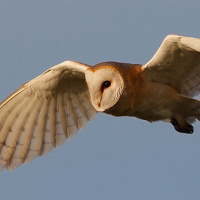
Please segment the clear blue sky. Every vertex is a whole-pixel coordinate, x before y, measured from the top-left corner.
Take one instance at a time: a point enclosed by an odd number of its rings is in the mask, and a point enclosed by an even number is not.
[[[46,156],[35,160],[31,164],[21,165],[18,169],[11,172],[4,170],[0,172],[0,200],[14,200],[51,200],[58,199],[81,200],[128,200],[132,199],[143,200],[198,200],[200,196],[200,122],[195,123],[195,130],[194,135],[178,134],[169,123],[160,122],[151,124],[145,121],[127,117],[117,118],[103,114],[100,114],[72,139]],[[114,61],[144,64],[152,57],[165,36],[171,33],[196,37],[200,37],[200,5],[199,0],[170,0],[166,1],[152,0],[101,0],[96,1],[88,0],[33,0],[0,0],[0,101],[23,84],[52,66],[68,59],[77,61],[92,65],[104,61]]]

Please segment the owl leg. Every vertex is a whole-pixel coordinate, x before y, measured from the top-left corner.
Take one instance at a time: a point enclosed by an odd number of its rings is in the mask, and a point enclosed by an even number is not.
[[[172,117],[170,123],[171,121],[171,123],[174,127],[176,131],[183,133],[192,134],[194,130],[193,126],[185,121],[181,116],[176,116],[176,118],[174,117]]]

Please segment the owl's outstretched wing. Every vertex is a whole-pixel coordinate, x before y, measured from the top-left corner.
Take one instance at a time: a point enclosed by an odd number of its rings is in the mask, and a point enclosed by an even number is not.
[[[17,167],[22,163],[27,163],[33,160],[35,157],[44,155],[51,151],[53,147],[57,147],[64,143],[65,140],[74,136],[78,130],[83,128],[86,124],[88,120],[92,120],[96,113],[96,111],[91,104],[88,90],[85,79],[85,71],[90,66],[72,61],[66,61],[51,68],[39,76],[24,85],[6,99],[0,104],[0,169],[3,169],[6,165],[6,169],[11,170]]]
[[[143,66],[144,71],[150,80],[170,85],[174,88],[180,93],[184,95],[192,97],[200,93],[200,39],[194,38],[175,35],[168,35],[163,41],[161,45],[154,56],[148,63]]]

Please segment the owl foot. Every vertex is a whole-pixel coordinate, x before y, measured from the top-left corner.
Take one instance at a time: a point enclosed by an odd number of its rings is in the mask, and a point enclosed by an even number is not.
[[[181,123],[181,126],[175,118],[171,118],[171,122],[170,120],[171,123],[174,127],[176,131],[183,133],[192,134],[194,130],[193,126],[192,125],[188,123],[184,120],[183,121],[181,121],[185,123]]]

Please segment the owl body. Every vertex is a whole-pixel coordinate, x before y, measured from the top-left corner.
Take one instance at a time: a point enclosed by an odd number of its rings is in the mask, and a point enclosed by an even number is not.
[[[175,109],[178,103],[178,95],[176,91],[172,88],[166,85],[160,84],[161,83],[149,82],[144,82],[141,94],[139,95],[132,108],[133,112],[131,116],[134,116],[141,119],[146,120],[150,122],[161,120],[171,119],[171,118],[175,112]]]
[[[103,112],[116,116],[131,116],[135,117],[152,122],[154,121],[170,119],[173,115],[178,104],[178,93],[171,87],[167,85],[156,82],[152,82],[142,70],[142,65],[138,65],[125,63],[120,63],[120,64],[112,62],[112,67],[116,72],[121,74],[124,79],[124,91],[119,100],[113,107],[106,110]],[[101,68],[104,67],[109,67],[110,63],[105,62],[100,64]],[[99,68],[94,68],[97,70]]]
[[[107,62],[103,62],[87,69],[86,74],[86,80],[89,88],[91,103],[97,111],[102,112],[116,116],[130,116],[139,118],[151,122],[161,120],[171,122],[177,131],[189,133],[193,132],[193,127],[185,121],[187,120],[194,121],[194,115],[198,120],[199,110],[195,111],[196,108],[200,107],[200,102],[182,95],[178,90],[167,83],[165,83],[153,79],[149,70],[143,70],[145,66],[125,63]],[[110,83],[108,87],[103,85],[106,81]]]

